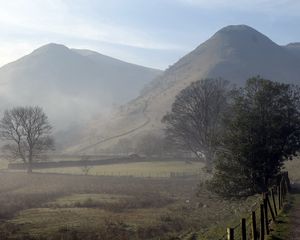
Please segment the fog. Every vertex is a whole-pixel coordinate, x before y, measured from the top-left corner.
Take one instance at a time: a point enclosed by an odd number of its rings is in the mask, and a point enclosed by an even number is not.
[[[36,50],[32,53],[12,63],[0,68],[1,98],[1,110],[24,105],[42,107],[47,114],[52,125],[55,133],[63,131],[66,135],[70,129],[80,131],[82,127],[88,125],[93,118],[101,116],[109,117],[112,111],[116,110],[117,107],[138,96],[139,92],[144,85],[156,77],[160,71],[131,64],[102,55],[96,52],[85,50],[72,50],[62,45],[56,44],[48,44]],[[69,132],[70,137],[73,134]]]
[[[183,0],[173,1],[31,1],[18,0],[9,2],[1,1],[0,34],[7,43],[0,47],[34,46],[38,42],[46,43],[31,53],[1,67],[0,76],[0,240],[79,240],[200,240],[233,239],[230,233],[234,232],[236,240],[242,235],[267,235],[268,226],[272,228],[271,234],[276,233],[277,226],[286,222],[277,220],[277,212],[288,216],[300,215],[292,199],[300,199],[300,160],[295,153],[299,151],[300,133],[299,89],[290,84],[300,84],[300,43],[283,45],[276,42],[297,41],[298,4],[291,4],[282,10],[287,1],[276,1],[276,10],[271,1],[264,1],[261,10],[258,1],[245,7],[220,1],[211,2]],[[106,56],[104,52],[156,66],[165,65],[166,59],[177,59],[164,71]],[[247,25],[235,25],[223,26],[226,22],[238,24],[242,19],[265,31],[261,32]],[[77,49],[61,44],[59,40],[77,46],[87,46],[88,49]],[[295,217],[292,229],[300,229]],[[15,56],[0,56],[1,62]],[[103,51],[96,52],[90,46],[95,46]],[[285,17],[291,8],[293,16]],[[239,91],[230,91],[236,86],[240,87]],[[13,48],[2,53],[14,53]],[[285,212],[287,205],[292,212]],[[290,197],[290,188],[294,195]]]

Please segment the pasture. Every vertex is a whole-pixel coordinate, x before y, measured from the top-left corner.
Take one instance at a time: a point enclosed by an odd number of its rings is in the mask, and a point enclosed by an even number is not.
[[[81,167],[74,167],[39,169],[35,169],[33,174],[29,175],[21,171],[0,171],[0,239],[111,239],[164,239],[169,240],[178,238],[183,240],[194,239],[215,239],[222,236],[227,226],[235,225],[241,217],[249,215],[249,211],[259,196],[237,200],[233,199],[225,200],[213,194],[206,189],[205,182],[210,176],[202,170],[204,164],[197,162],[171,161],[156,161],[92,166],[86,176]],[[285,167],[289,170],[292,181],[299,181],[300,160],[288,161]]]
[[[99,176],[90,176],[65,174],[35,173],[30,175],[20,172],[0,172],[0,216],[1,220],[0,229],[0,239],[114,239],[173,239],[179,236],[184,240],[192,232],[196,232],[200,235],[212,239],[222,233],[229,219],[234,221],[244,214],[245,209],[249,209],[255,198],[245,199],[241,201],[228,201],[218,198],[207,191],[200,176],[194,176],[163,178],[155,178]]]
[[[36,172],[47,173],[73,174],[78,175],[85,175],[85,169],[88,169],[88,175],[101,176],[122,176],[145,177],[169,177],[172,175],[198,175],[200,176],[205,174],[202,170],[204,164],[200,162],[171,161],[156,161],[154,162],[139,162],[119,164],[103,165],[94,166],[78,167],[49,168],[45,169],[39,169],[35,170]]]

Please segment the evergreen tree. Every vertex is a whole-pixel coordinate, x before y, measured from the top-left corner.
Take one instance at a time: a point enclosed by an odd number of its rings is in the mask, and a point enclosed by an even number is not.
[[[265,191],[268,187],[271,181],[280,171],[285,160],[290,159],[295,155],[300,146],[300,92],[298,87],[291,85],[266,80],[259,77],[256,77],[248,80],[245,87],[234,91],[232,94],[232,105],[230,113],[226,115],[224,122],[226,127],[223,137],[223,146],[218,153],[218,159],[214,176],[211,182],[211,186],[215,192],[221,195],[229,196],[248,195],[259,192]]]

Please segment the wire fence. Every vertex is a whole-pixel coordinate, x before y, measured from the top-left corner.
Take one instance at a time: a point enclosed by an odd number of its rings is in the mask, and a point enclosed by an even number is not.
[[[246,218],[242,218],[240,222],[236,225],[227,229],[227,231],[217,240],[233,240],[237,239],[246,240],[265,240],[270,233],[270,223],[275,222],[278,215],[283,208],[284,202],[286,197],[290,190],[290,183],[288,173],[284,171],[279,177],[278,183],[271,188],[266,192],[263,193],[261,199],[252,206],[251,210],[251,214]]]

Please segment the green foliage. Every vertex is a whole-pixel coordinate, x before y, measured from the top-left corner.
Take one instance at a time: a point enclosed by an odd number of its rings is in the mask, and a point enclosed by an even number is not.
[[[232,92],[232,107],[230,112],[224,119],[226,130],[223,136],[223,146],[218,155],[218,161],[213,179],[210,186],[219,194],[228,196],[249,195],[259,192],[265,191],[269,185],[271,180],[279,173],[285,160],[295,155],[300,146],[300,111],[299,107],[300,93],[299,88],[295,86],[266,80],[259,77],[256,77],[248,80],[245,87]]]

